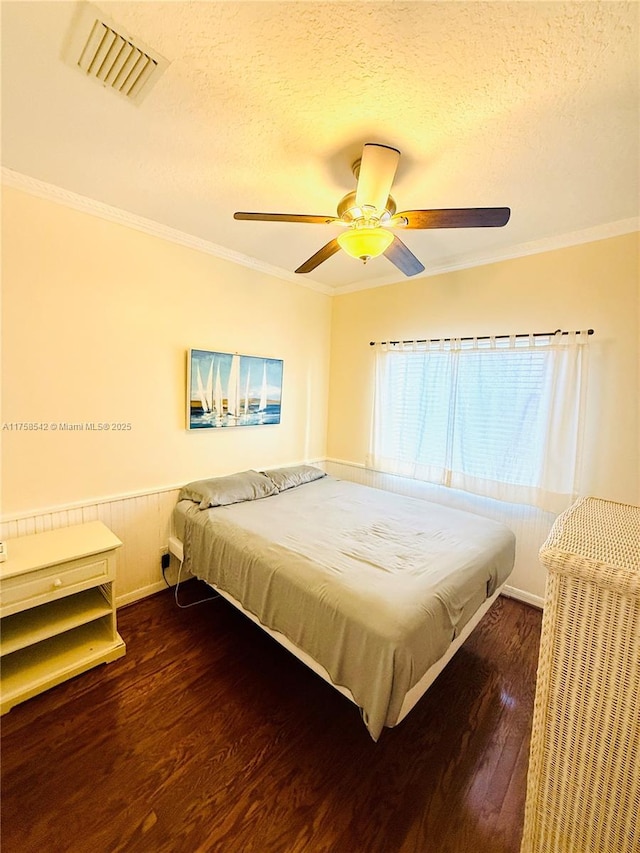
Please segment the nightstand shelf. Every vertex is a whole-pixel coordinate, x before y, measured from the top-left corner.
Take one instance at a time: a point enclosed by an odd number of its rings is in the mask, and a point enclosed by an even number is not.
[[[125,654],[125,644],[117,633],[114,589],[115,553],[121,542],[100,521],[10,540],[8,544],[9,559],[0,566],[1,667],[0,684],[1,712],[5,713],[17,704],[96,665],[112,661]]]
[[[108,662],[121,656],[124,651],[114,647],[108,622],[97,620],[22,649],[2,658],[2,706],[8,710],[16,704],[99,664]]]
[[[2,621],[2,639],[0,650],[2,657],[79,626],[111,614],[112,609],[99,588],[91,589],[6,617]]]

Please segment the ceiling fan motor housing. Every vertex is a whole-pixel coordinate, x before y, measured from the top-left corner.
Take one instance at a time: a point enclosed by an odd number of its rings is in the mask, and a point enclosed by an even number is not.
[[[344,196],[339,203],[337,207],[338,216],[348,225],[357,226],[362,223],[361,227],[375,227],[378,225],[383,225],[390,220],[395,213],[397,208],[394,199],[389,195],[384,210],[380,211],[368,206],[359,207],[356,203],[356,192],[352,191]]]

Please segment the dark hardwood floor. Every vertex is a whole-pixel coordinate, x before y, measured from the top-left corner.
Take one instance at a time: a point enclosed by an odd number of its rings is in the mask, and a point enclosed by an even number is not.
[[[502,597],[420,702],[397,728],[385,731],[377,744],[370,739],[356,708],[220,598],[186,610],[177,609],[169,590],[119,611],[119,629],[128,646],[125,658],[99,667],[17,707],[2,718],[2,853],[109,851],[263,853],[518,853],[522,826],[529,737],[541,619],[540,611]],[[195,580],[179,590],[186,601],[208,592]]]

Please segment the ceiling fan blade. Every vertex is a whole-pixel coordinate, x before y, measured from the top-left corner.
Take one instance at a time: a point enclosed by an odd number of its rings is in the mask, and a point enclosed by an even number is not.
[[[389,247],[383,254],[406,275],[411,276],[424,271],[425,267],[418,259],[398,237],[394,235],[394,240]]]
[[[379,211],[384,211],[389,197],[401,153],[395,148],[374,143],[368,143],[364,145],[359,169],[356,193],[356,203],[357,207],[370,206]]]
[[[428,210],[415,210],[402,212],[393,216],[393,224],[397,224],[409,229],[467,228],[472,227],[502,227],[509,221],[511,210],[507,207],[489,208],[438,209]]]
[[[333,216],[306,215],[296,214],[243,212],[236,212],[233,219],[240,220],[267,221],[290,222],[297,222],[317,224],[328,224],[339,220]]]
[[[340,250],[340,246],[336,238],[328,243],[295,270],[295,273],[306,273],[311,271],[329,258],[338,251]]]

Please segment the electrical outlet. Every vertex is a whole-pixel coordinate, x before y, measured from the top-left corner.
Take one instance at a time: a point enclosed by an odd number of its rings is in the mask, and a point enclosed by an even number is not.
[[[0,541],[0,562],[4,562],[7,558],[7,545],[4,541]]]
[[[161,555],[161,568],[164,569],[168,569],[170,566],[170,562],[171,558],[170,553],[166,552]]]

